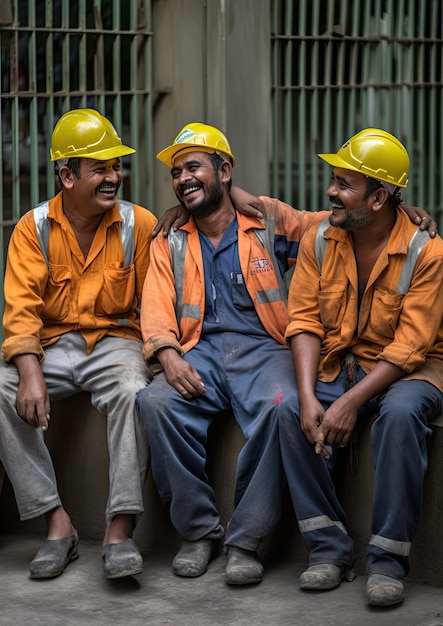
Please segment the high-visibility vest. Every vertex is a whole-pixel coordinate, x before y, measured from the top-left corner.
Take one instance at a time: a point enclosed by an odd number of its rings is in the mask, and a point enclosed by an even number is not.
[[[130,202],[119,200],[118,205],[119,211],[122,219],[121,228],[121,236],[124,255],[124,266],[127,267],[133,264],[134,260],[134,232],[135,222],[133,206]],[[50,228],[50,224],[47,217],[49,209],[49,202],[45,201],[36,206],[33,210],[33,212],[37,235],[42,253],[45,259],[47,267],[49,267],[48,256],[48,252]]]
[[[195,319],[200,319],[200,314],[199,307],[183,303],[184,268],[188,233],[182,230],[173,231],[172,228],[168,235],[168,240],[171,253],[173,274],[175,279],[176,301],[175,311],[178,322],[184,317],[189,317]],[[288,291],[288,284],[281,275],[275,254],[274,247],[275,232],[273,216],[265,216],[265,229],[254,229],[257,237],[270,256],[278,282],[278,290],[281,299],[287,307]],[[267,300],[275,301],[275,294]],[[263,291],[262,295],[266,300],[266,293]]]
[[[417,228],[410,240],[397,287],[397,294],[405,294],[408,292],[418,257],[424,246],[430,238],[428,230],[423,231]],[[315,253],[318,267],[321,275],[322,265],[328,240],[324,238],[323,234],[330,225],[329,218],[319,223],[315,241]]]

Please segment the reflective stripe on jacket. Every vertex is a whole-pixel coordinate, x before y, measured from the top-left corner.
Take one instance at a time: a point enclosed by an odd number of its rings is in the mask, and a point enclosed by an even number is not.
[[[204,291],[204,270],[198,231],[192,218],[178,233],[172,234],[167,238],[156,238],[151,245],[151,263],[148,272],[142,299],[141,324],[144,343],[143,353],[146,360],[152,359],[159,348],[172,347],[182,354],[191,349],[199,341],[205,312]],[[284,259],[287,269],[295,263],[296,251],[291,258],[289,250],[297,250],[299,241],[309,226],[322,220],[328,214],[299,211],[276,199],[263,198],[266,219],[251,218],[237,213],[238,227],[238,247],[241,267],[247,289],[264,328],[278,342],[284,344],[284,333],[288,321],[286,293],[280,266]]]
[[[358,280],[356,262],[350,234],[344,230],[330,226],[326,228],[323,235],[327,240],[320,273],[316,255],[316,228],[312,228],[303,241],[294,278],[304,288],[289,294],[290,321],[286,333],[287,338],[306,332],[314,334],[322,340],[318,377],[321,381],[330,382],[339,374],[341,358],[346,350],[350,350],[365,371],[369,372],[379,360],[384,360],[404,370],[405,378],[427,380],[443,391],[443,243],[440,237],[429,239],[418,251],[412,274],[404,269],[414,255],[408,255],[408,247],[417,229],[402,210],[398,210],[397,218],[386,247],[375,262],[360,303],[358,297]],[[406,294],[402,281],[411,285]]]
[[[149,241],[157,219],[148,211],[136,205],[123,204],[122,215],[117,205],[105,213],[96,233],[86,260],[79,246],[72,227],[63,212],[61,193],[48,202],[25,214],[16,225],[10,240],[4,286],[6,306],[3,320],[5,337],[2,348],[3,358],[8,361],[18,354],[31,353],[43,358],[43,347],[54,342],[65,332],[78,331],[84,336],[88,354],[103,336],[108,335],[140,340],[139,307],[144,280],[149,262]],[[125,245],[122,244],[122,227]]]

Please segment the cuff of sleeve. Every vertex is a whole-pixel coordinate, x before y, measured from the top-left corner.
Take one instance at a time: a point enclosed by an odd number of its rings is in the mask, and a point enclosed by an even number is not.
[[[411,351],[410,346],[396,344],[394,348],[393,344],[392,344],[384,349],[382,353],[378,355],[378,359],[386,361],[404,370],[407,375],[411,373],[420,366],[423,365],[426,359],[423,355],[415,351]]]
[[[149,364],[155,357],[157,351],[163,348],[172,348],[176,350],[181,357],[184,353],[180,344],[174,339],[169,335],[156,335],[149,338],[143,345],[142,352],[144,360]]]
[[[14,337],[6,338],[2,345],[2,355],[5,362],[10,363],[14,357],[24,354],[35,354],[41,363],[44,359],[44,351],[39,341],[36,337],[31,335],[32,336]]]

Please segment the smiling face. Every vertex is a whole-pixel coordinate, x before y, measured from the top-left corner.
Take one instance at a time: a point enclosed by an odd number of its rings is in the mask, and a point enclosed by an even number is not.
[[[116,158],[104,161],[85,158],[79,158],[79,170],[71,169],[66,165],[60,169],[60,176],[65,190],[69,197],[71,202],[75,202],[78,211],[90,215],[98,215],[110,210],[115,206],[118,190],[122,181],[122,173],[120,159]]]
[[[219,209],[225,194],[228,193],[226,184],[230,179],[231,165],[224,161],[216,171],[210,154],[197,151],[184,154],[175,159],[171,172],[173,189],[177,198],[184,208],[193,216],[199,218],[207,217]]]
[[[371,209],[370,197],[376,190],[364,175],[354,171],[340,168],[334,168],[332,175],[332,181],[326,192],[329,198],[332,212],[329,218],[331,225],[350,231],[364,228],[373,222],[377,216]]]

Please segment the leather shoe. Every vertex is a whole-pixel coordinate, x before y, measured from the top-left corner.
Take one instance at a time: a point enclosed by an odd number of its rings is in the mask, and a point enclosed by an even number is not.
[[[311,565],[300,577],[300,589],[317,590],[325,590],[332,589],[338,586],[345,577],[350,583],[355,577],[353,570],[349,570],[336,565],[327,563],[325,564]]]
[[[136,575],[142,573],[143,569],[143,559],[134,540],[131,538],[121,542],[113,544],[105,544],[102,549],[102,556],[104,563],[105,574],[108,579],[113,579]]]
[[[175,575],[185,577],[197,577],[206,572],[210,561],[214,554],[217,541],[210,539],[203,539],[193,542],[184,541],[178,552],[174,558],[172,564],[172,568]]]
[[[65,538],[53,540],[45,539],[42,544],[36,556],[31,562],[29,567],[30,573],[30,577],[34,579],[53,578],[62,574],[68,563],[78,558],[79,554],[78,543],[79,545],[79,538],[76,530],[74,534]]]
[[[378,606],[389,606],[401,603],[404,599],[404,586],[401,580],[388,576],[380,574],[369,574],[367,581],[367,598],[368,604]]]
[[[252,584],[261,582],[264,568],[257,556],[256,552],[243,549],[233,546],[229,546],[227,552],[227,561],[225,573],[225,579],[227,584],[236,585]]]

